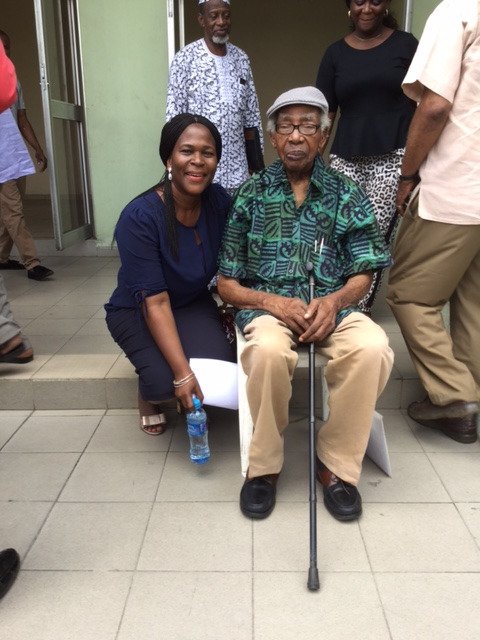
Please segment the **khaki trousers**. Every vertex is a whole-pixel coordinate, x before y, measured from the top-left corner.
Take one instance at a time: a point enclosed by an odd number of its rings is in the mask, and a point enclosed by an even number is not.
[[[383,330],[365,315],[355,312],[346,317],[329,337],[316,346],[317,352],[328,358],[325,375],[329,391],[329,418],[320,429],[317,438],[317,456],[331,471],[344,480],[356,485],[359,481],[363,459],[368,442],[375,404],[387,381],[393,364],[393,353],[388,344],[388,339]],[[281,472],[284,460],[283,433],[288,424],[288,410],[292,391],[291,382],[298,358],[294,333],[283,323],[268,314],[254,319],[245,329],[246,344],[242,354],[242,365],[248,377],[246,387],[254,428],[249,454],[249,477]]]
[[[21,190],[24,190],[25,181],[21,179],[19,180],[11,180],[4,183],[0,184],[0,262],[6,262],[9,258],[14,243],[17,248],[23,263],[26,269],[30,269],[41,263],[39,262],[33,238],[26,225],[23,213],[22,195]]]
[[[404,218],[399,231],[394,252],[395,263],[390,272],[387,300],[399,324],[420,379],[430,399],[434,404],[443,405],[456,401],[480,401],[480,225],[457,225],[434,222],[419,218],[417,204],[412,207],[412,215]],[[445,326],[441,310],[450,300],[450,332]]]
[[[7,293],[3,277],[0,274],[0,345],[2,345],[17,335],[21,333],[21,328],[16,322],[11,311],[8,300]]]

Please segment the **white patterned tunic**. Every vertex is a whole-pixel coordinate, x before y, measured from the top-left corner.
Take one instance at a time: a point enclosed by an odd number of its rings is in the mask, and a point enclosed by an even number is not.
[[[224,57],[211,54],[203,38],[186,46],[176,54],[171,64],[167,98],[167,121],[179,113],[187,112],[202,115],[210,119],[218,127],[222,140],[222,156],[214,179],[227,189],[235,189],[249,177],[248,167],[245,150],[244,127],[257,127],[263,144],[262,128],[258,102],[248,56],[239,48],[229,43],[226,44],[227,52]]]

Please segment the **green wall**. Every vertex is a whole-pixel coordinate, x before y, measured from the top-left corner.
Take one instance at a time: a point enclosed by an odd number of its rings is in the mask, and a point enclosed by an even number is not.
[[[159,137],[165,114],[165,97],[168,73],[166,19],[166,3],[160,0],[101,0],[79,0],[81,46],[83,60],[88,149],[94,214],[95,233],[98,246],[110,245],[114,226],[121,209],[133,197],[156,182],[163,169],[158,154]]]
[[[426,21],[430,14],[440,2],[440,0],[414,0],[412,20],[412,33],[419,39],[421,35]]]

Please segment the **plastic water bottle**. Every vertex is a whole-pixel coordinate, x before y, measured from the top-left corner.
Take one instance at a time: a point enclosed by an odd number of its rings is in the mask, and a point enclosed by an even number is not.
[[[208,462],[210,458],[210,451],[208,443],[208,434],[207,417],[206,413],[202,407],[201,401],[194,395],[192,397],[194,406],[194,410],[186,414],[187,427],[190,443],[190,458],[193,463],[198,464],[204,464]]]

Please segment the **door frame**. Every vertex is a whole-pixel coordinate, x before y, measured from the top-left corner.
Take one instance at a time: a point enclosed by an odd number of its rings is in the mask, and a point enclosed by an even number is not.
[[[185,21],[184,0],[167,0],[166,4],[167,14],[167,34],[168,56],[168,64],[170,66],[174,56],[177,51],[185,46]]]
[[[404,0],[405,4],[404,5],[404,22],[403,26],[405,31],[411,32],[413,14],[414,6],[414,0]]]
[[[34,0],[35,24],[36,28],[40,71],[40,85],[44,119],[45,137],[49,167],[49,176],[55,246],[59,250],[93,237],[90,179],[89,178],[87,144],[85,128],[85,117],[83,87],[83,70],[79,37],[79,13],[77,0],[68,0],[68,23],[72,45],[72,49],[69,53],[72,58],[74,70],[74,82],[75,104],[67,103],[50,98],[48,70],[46,47],[46,33],[43,6],[44,0]],[[52,118],[56,118],[79,123],[79,141],[80,155],[79,160],[82,185],[82,196],[85,222],[81,226],[64,232],[60,207],[56,167],[55,148],[52,124]]]

